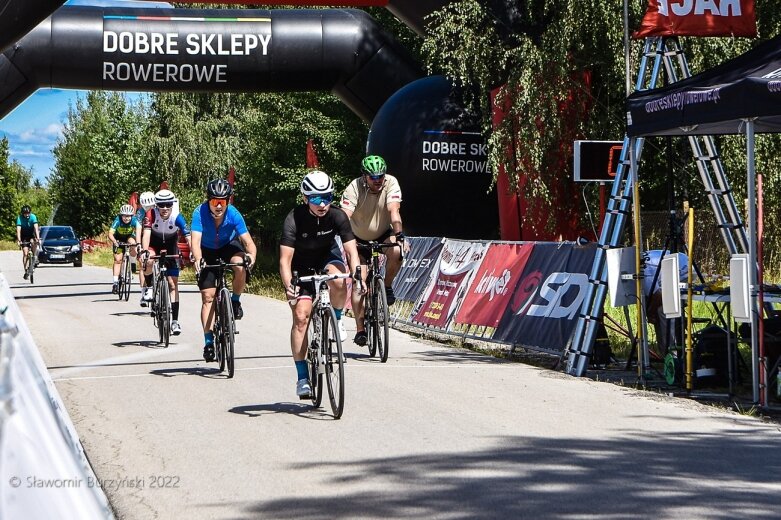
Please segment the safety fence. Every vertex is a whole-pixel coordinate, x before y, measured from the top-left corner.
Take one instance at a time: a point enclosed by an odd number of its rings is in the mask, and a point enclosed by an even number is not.
[[[113,519],[113,513],[99,482],[88,462],[74,427],[13,297],[5,276],[0,272],[0,519]]]
[[[588,283],[588,273],[592,265],[596,249],[596,243],[471,241],[432,237],[409,237],[410,249],[392,285],[397,301],[392,310],[393,322],[459,337],[498,343],[561,355],[570,345]]]

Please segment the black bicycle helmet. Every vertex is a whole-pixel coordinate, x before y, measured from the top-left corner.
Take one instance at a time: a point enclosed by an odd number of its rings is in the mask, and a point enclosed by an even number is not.
[[[227,199],[232,195],[233,190],[229,182],[223,179],[216,179],[211,181],[207,184],[207,188],[206,190],[208,198],[213,199]]]
[[[23,205],[21,209],[21,212],[22,214],[31,213],[31,207],[28,205]]]

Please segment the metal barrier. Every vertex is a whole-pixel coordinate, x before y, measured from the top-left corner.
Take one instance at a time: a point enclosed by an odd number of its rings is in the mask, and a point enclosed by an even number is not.
[[[79,438],[14,299],[5,276],[0,272],[0,519],[113,519],[114,515],[106,497],[86,457]]]

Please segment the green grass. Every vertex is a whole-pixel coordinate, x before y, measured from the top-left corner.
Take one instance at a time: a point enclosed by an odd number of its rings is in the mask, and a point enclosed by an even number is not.
[[[17,250],[20,248],[19,247],[16,241],[4,240],[0,240],[0,250],[6,251],[9,250]]]
[[[285,301],[285,295],[277,271],[277,261],[274,257],[260,257],[254,267],[250,282],[245,289],[245,293],[260,295]],[[84,263],[90,265],[109,268],[113,265],[113,255],[110,247],[96,249],[88,253],[84,253],[83,258]],[[181,270],[179,279],[183,283],[195,283],[195,271],[191,266]]]

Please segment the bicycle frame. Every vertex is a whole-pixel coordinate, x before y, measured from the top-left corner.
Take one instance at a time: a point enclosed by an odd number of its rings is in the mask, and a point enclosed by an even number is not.
[[[167,268],[166,261],[172,259],[178,259],[181,255],[167,255],[166,250],[161,250],[159,255],[149,256],[144,260],[145,266],[147,261],[154,260],[152,269],[153,281],[152,285],[153,289],[153,297],[151,305],[151,314],[154,321],[159,330],[159,338],[161,343],[168,347],[170,339],[170,327],[171,323],[170,316],[171,311],[170,294],[167,277]]]
[[[220,257],[217,264],[203,265],[201,269],[219,269],[219,275],[217,279],[216,292],[212,305],[212,310],[214,314],[214,320],[212,328],[216,346],[215,351],[221,372],[227,364],[228,378],[232,378],[234,373],[234,348],[235,320],[226,279],[226,272],[234,267],[240,266],[247,270],[246,262],[238,263],[225,262]],[[228,323],[222,323],[226,316]],[[225,317],[221,315],[224,308]]]
[[[21,247],[28,247],[28,252],[26,256],[27,260],[26,272],[30,281],[30,283],[34,283],[34,274],[35,266],[37,259],[37,247],[38,241],[33,239],[28,241],[21,241]]]
[[[322,383],[323,375],[327,377],[330,404],[335,419],[341,418],[344,406],[344,366],[342,348],[336,317],[331,304],[328,281],[350,277],[349,273],[331,274],[318,274],[310,276],[300,277],[294,272],[293,285],[299,285],[303,283],[314,283],[317,290],[317,294],[313,302],[307,330],[308,340],[306,359],[309,366],[309,376],[312,394],[311,398],[315,407],[319,407],[322,399]],[[327,321],[329,323],[330,335],[322,328]]]

